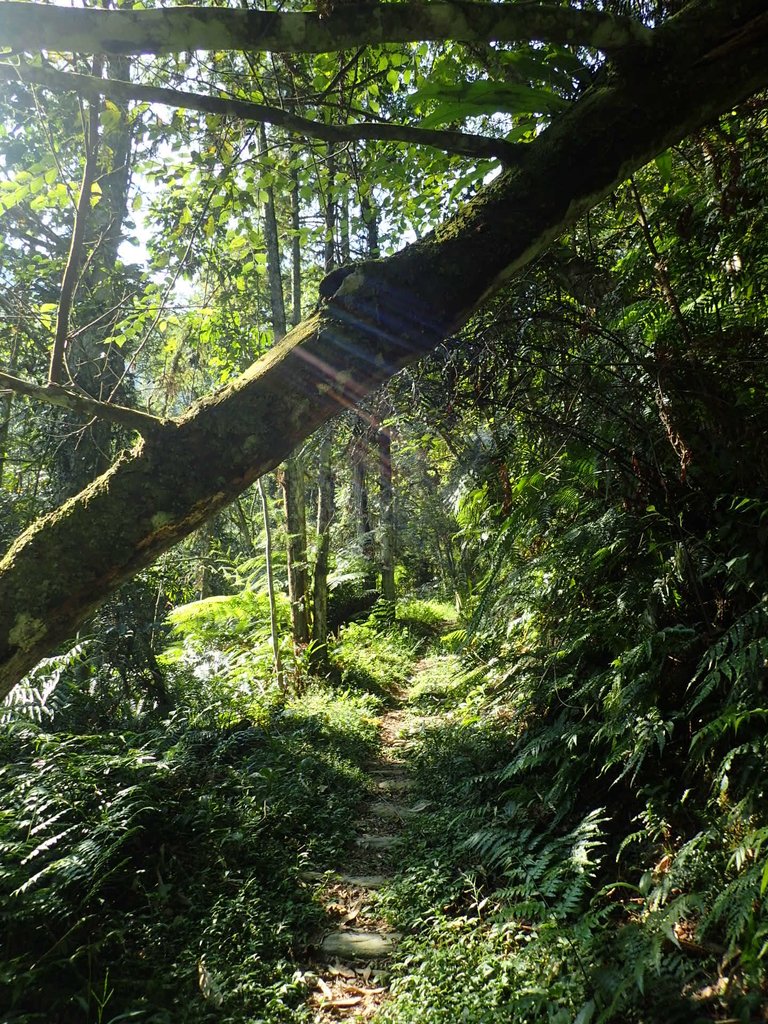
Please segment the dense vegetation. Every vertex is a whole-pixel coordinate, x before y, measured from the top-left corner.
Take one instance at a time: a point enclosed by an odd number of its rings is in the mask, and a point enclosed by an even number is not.
[[[760,94],[639,171],[477,312],[455,338],[313,436],[290,461],[135,578],[0,704],[0,1024],[310,1021],[306,967],[328,920],[306,872],[324,871],[347,846],[378,745],[377,715],[402,702],[413,719],[412,769],[421,808],[406,827],[395,880],[380,892],[379,910],[404,936],[379,1024],[597,1024],[768,1020],[768,697],[768,503],[766,326],[768,322],[768,105]],[[381,141],[303,145],[220,115],[104,103],[96,113],[63,93],[42,113],[36,93],[15,82],[0,94],[1,366],[19,377],[44,379],[77,217],[86,219],[67,349],[68,383],[91,395],[169,415],[230,380],[312,307],[325,270],[390,251],[481,188],[497,164],[410,147],[399,161]],[[402,119],[414,104],[431,124],[468,124],[492,137],[529,141],[588,84],[596,68],[583,47],[553,45],[517,49],[393,44],[362,54],[254,58],[247,68],[255,101],[299,91],[318,120],[345,124],[354,103]],[[0,396],[0,546],[81,489],[130,441],[130,429],[81,410],[32,405],[7,391]],[[193,60],[201,80],[244,78],[239,55]],[[86,213],[74,202],[85,156],[99,154],[100,176]],[[158,83],[179,87],[193,65],[165,56],[151,66]],[[510,85],[503,103],[481,87],[492,72]],[[111,77],[129,77],[123,57],[109,59]],[[670,12],[625,5],[649,21]]]

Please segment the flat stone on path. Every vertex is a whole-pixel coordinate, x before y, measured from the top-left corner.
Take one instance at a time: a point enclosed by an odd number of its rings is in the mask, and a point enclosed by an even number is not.
[[[378,801],[370,805],[370,813],[378,817],[393,820],[402,821],[419,812],[408,807],[387,801]]]
[[[382,887],[388,879],[385,875],[362,875],[358,876],[348,875],[343,875],[338,879],[342,884],[357,887],[363,889],[377,889]]]
[[[405,792],[414,788],[413,781],[405,777],[394,777],[377,781],[377,788],[384,792]]]
[[[399,837],[388,835],[380,835],[362,834],[355,840],[358,845],[369,849],[381,851],[392,849],[399,841]]]
[[[387,933],[350,930],[329,933],[322,942],[322,952],[327,955],[350,959],[372,959],[387,956],[394,950],[400,935],[394,932]]]

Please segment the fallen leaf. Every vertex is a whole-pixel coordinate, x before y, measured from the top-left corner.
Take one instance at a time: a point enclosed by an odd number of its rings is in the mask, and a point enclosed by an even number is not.
[[[331,974],[340,976],[346,978],[354,978],[357,976],[355,971],[351,968],[338,962],[335,965],[329,968]]]
[[[345,987],[347,991],[358,994],[362,996],[370,996],[384,993],[386,989],[382,987],[370,988],[364,988],[353,985],[346,985]]]
[[[318,978],[317,982],[317,986],[321,991],[324,997],[329,1000],[333,1000],[333,994],[331,988],[327,984],[322,978]]]

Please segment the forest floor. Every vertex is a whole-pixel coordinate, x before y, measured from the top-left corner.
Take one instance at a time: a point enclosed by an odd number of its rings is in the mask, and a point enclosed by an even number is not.
[[[399,838],[407,822],[424,811],[429,802],[415,799],[406,755],[415,735],[421,731],[425,720],[407,708],[408,688],[393,694],[394,707],[382,714],[379,721],[381,747],[378,756],[366,768],[371,781],[369,793],[354,824],[354,846],[340,854],[339,862],[326,872],[305,872],[306,880],[319,882],[318,896],[335,928],[323,936],[305,979],[311,989],[308,1002],[314,1024],[329,1024],[336,1021],[364,1022],[373,1019],[389,997],[390,967],[402,936],[390,927],[378,907],[380,894],[393,880],[396,871]],[[411,684],[416,686],[424,661],[415,666]]]

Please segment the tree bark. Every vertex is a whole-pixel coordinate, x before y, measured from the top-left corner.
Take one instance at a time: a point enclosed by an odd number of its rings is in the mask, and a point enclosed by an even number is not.
[[[370,564],[374,558],[374,539],[370,520],[367,478],[367,468],[371,433],[368,421],[361,416],[356,416],[353,424],[349,455],[351,473],[350,486],[350,495],[351,511],[357,552]]]
[[[379,474],[379,530],[381,573],[381,593],[384,600],[395,603],[396,597],[394,567],[395,527],[394,506],[393,473],[390,428],[383,424],[378,431]]]
[[[290,191],[292,236],[291,243],[291,258],[292,326],[296,326],[301,322],[302,292],[301,241],[300,232],[301,228],[299,182],[298,171],[295,161],[297,155],[294,147],[292,153],[293,158],[290,169],[290,175],[291,187]]]
[[[654,43],[630,72],[606,76],[530,145],[519,165],[493,181],[470,203],[427,236],[388,259],[361,264],[322,311],[304,322],[232,384],[198,403],[180,419],[156,428],[88,487],[20,535],[0,564],[0,695],[84,621],[116,587],[185,536],[285,458],[316,427],[360,399],[402,367],[414,361],[463,324],[477,306],[619,182],[671,144],[768,84],[768,63],[765,59],[768,18],[764,0],[699,0],[654,33]]]
[[[270,303],[274,342],[280,341],[287,332],[287,326],[281,268],[281,259],[275,201],[274,188],[270,185],[265,189],[266,199],[264,206],[264,237],[266,252],[267,275],[270,297]],[[263,159],[267,153],[267,140],[265,126],[261,124],[258,131],[258,152]]]
[[[361,198],[361,214],[366,230],[366,242],[368,254],[372,258],[379,258],[380,254],[379,233],[379,216],[371,194],[367,193]]]
[[[281,108],[229,97],[223,97],[155,86],[149,86],[123,80],[105,79],[26,64],[22,66],[0,63],[0,81],[31,83],[56,92],[73,91],[86,98],[97,99],[102,96],[124,103],[131,101],[166,105],[174,108],[194,110],[282,127],[295,135],[343,144],[363,140],[372,140],[428,146],[451,153],[483,159],[495,159],[514,164],[522,145],[475,133],[446,129],[433,129],[388,122],[355,121],[341,124],[330,124],[299,116]]]
[[[327,181],[324,207],[325,225],[324,250],[324,269],[327,274],[336,267],[336,175],[337,167],[335,146],[332,142],[327,148]]]
[[[313,667],[317,670],[323,668],[327,661],[328,615],[328,577],[330,546],[330,529],[334,512],[333,479],[331,465],[332,431],[329,427],[323,432],[318,459],[317,541],[313,583],[313,611],[312,634],[314,645],[312,656]]]
[[[9,437],[13,402],[13,392],[9,391],[0,395],[0,491],[2,489]],[[15,374],[20,343],[19,333],[17,329],[13,331],[8,358],[8,366],[11,374]]]
[[[283,490],[286,521],[287,574],[293,637],[295,644],[306,645],[309,641],[309,629],[307,599],[307,565],[306,516],[303,467],[300,459],[295,455],[285,461],[280,481]]]
[[[69,253],[61,283],[56,328],[49,366],[48,383],[54,385],[61,384],[64,368],[66,344],[69,336],[71,309],[83,259],[87,223],[91,205],[91,191],[97,174],[99,139],[99,113],[100,103],[92,100],[88,112],[87,128],[84,128],[84,142],[85,156],[83,174],[74,219]],[[102,56],[96,56],[93,62],[93,78],[100,78],[103,68]]]
[[[270,613],[270,632],[275,674],[279,688],[284,690],[284,678],[280,651],[273,569],[272,564],[272,544],[268,502],[263,479],[259,478],[258,487],[262,508],[265,545],[265,563],[268,597]]]

